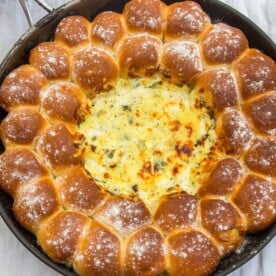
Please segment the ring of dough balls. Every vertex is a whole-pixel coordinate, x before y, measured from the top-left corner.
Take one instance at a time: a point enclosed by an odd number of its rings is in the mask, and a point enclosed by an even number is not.
[[[240,246],[246,233],[256,233],[272,225],[276,219],[276,62],[258,50],[249,48],[247,39],[241,30],[223,23],[212,24],[209,16],[193,1],[176,2],[168,6],[159,0],[132,0],[125,5],[122,13],[107,11],[98,14],[92,22],[81,16],[76,15],[66,17],[58,24],[53,41],[42,42],[31,50],[28,64],[15,68],[4,80],[0,89],[0,106],[9,113],[0,125],[0,135],[6,151],[0,156],[0,188],[14,198],[13,211],[19,223],[38,238],[38,243],[46,254],[56,262],[72,266],[77,274],[88,275],[208,275],[214,271],[222,258]],[[195,195],[180,191],[162,196],[155,210],[150,210],[138,196],[131,197],[114,195],[97,185],[93,176],[84,169],[81,156],[82,138],[76,127],[87,111],[86,101],[113,88],[119,78],[129,79],[150,76],[158,73],[163,80],[181,87],[185,84],[192,85],[205,99],[217,122],[215,130],[219,139],[218,147],[225,157],[217,159],[209,168],[209,172]]]

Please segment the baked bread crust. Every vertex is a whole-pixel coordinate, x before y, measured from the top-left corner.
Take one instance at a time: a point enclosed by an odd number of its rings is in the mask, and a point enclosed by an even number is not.
[[[263,230],[276,221],[276,64],[272,59],[256,49],[250,49],[246,38],[241,30],[223,23],[212,24],[209,17],[196,2],[188,1],[175,3],[168,6],[159,0],[133,0],[126,4],[122,14],[111,12],[102,12],[91,22],[80,16],[68,16],[59,23],[53,41],[40,43],[30,53],[29,64],[18,67],[5,78],[0,89],[0,106],[9,113],[1,123],[0,132],[5,151],[0,157],[0,187],[14,198],[13,212],[21,225],[37,236],[38,242],[45,253],[55,261],[72,266],[79,275],[158,275],[165,273],[172,275],[208,275],[214,271],[222,258],[238,248],[247,232],[255,233]],[[84,168],[82,161],[83,138],[78,132],[77,125],[89,111],[87,101],[99,94],[111,90],[119,78],[129,79],[159,74],[163,80],[181,86],[185,84],[192,85],[199,95],[204,95],[210,113],[216,119],[217,149],[221,154],[219,158],[208,156],[213,161],[206,165],[207,172],[195,196],[183,191],[173,192],[161,197],[155,210],[150,210],[135,192],[132,196],[116,195],[97,185],[95,179]],[[185,158],[189,157],[189,149],[182,147]]]

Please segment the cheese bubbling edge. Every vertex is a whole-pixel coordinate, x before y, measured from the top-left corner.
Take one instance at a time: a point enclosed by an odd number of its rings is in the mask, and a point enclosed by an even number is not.
[[[93,176],[97,184],[117,195],[136,195],[144,201],[149,208],[155,209],[161,196],[170,193],[183,190],[190,194],[195,194],[200,185],[200,179],[204,174],[204,161],[214,145],[216,140],[215,126],[216,122],[214,118],[208,114],[207,109],[197,106],[200,96],[196,91],[186,86],[180,87],[164,81],[157,75],[151,78],[126,79],[119,79],[115,87],[112,91],[99,94],[90,102],[90,110],[85,119],[79,126],[79,132],[85,137],[84,164],[85,169]]]

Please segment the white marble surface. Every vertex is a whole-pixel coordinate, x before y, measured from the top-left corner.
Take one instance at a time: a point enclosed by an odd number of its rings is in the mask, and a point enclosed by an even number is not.
[[[0,218],[0,276],[4,275],[13,276],[35,276],[39,275],[56,276],[60,275],[45,265],[30,253],[20,244]],[[10,48],[20,35],[24,33],[28,27],[20,6],[17,0],[0,0],[0,63],[5,56]],[[223,1],[232,6],[253,20],[257,24],[276,42],[276,0],[225,0]],[[276,276],[276,238],[260,253],[256,256],[248,263],[238,270],[231,274],[231,276],[241,276],[246,275],[255,276]],[[45,13],[38,5],[31,0],[31,7],[35,21],[42,17]],[[62,0],[48,0],[49,3],[56,7],[67,1]]]

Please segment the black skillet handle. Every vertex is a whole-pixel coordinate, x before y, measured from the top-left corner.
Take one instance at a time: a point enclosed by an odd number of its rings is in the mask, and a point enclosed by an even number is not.
[[[19,0],[20,3],[22,7],[28,22],[29,26],[32,27],[34,26],[34,24],[31,13],[29,5],[29,1],[27,0]],[[44,0],[35,0],[40,6],[48,12],[48,13],[53,11],[55,9]]]

